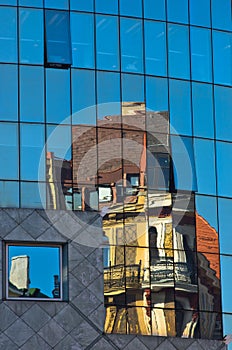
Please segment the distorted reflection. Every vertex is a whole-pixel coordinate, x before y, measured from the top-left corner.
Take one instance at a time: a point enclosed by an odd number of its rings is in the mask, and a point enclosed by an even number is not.
[[[19,246],[8,245],[8,283],[7,298],[38,298],[42,299],[52,298],[61,299],[61,287],[60,283],[61,279],[60,268],[60,253],[61,247],[35,246]]]

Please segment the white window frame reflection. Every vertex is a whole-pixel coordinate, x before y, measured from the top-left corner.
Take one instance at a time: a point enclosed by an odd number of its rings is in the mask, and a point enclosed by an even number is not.
[[[55,302],[64,300],[63,291],[63,275],[62,271],[63,267],[62,260],[63,262],[63,245],[61,244],[38,243],[18,242],[7,242],[5,245],[5,285],[6,289],[5,294],[7,300],[18,300],[24,301],[22,300],[33,301],[50,301]],[[23,247],[29,248],[27,247],[34,248],[38,248],[42,247],[47,248],[58,248],[59,250],[59,267],[58,265],[59,271],[59,291],[60,295],[58,298],[52,297],[42,297],[20,296],[12,297],[14,296],[9,296],[9,248],[12,247],[20,247],[25,248]]]

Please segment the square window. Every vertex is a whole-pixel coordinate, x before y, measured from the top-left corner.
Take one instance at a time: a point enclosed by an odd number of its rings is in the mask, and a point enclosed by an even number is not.
[[[56,301],[60,300],[64,300],[64,280],[68,280],[64,276],[63,272],[64,268],[67,263],[67,259],[64,259],[66,247],[60,244],[55,245],[24,243],[6,243],[6,299],[25,299],[29,300],[40,299],[47,299]]]

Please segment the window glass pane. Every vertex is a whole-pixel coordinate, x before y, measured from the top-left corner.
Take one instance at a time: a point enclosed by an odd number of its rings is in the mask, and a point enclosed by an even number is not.
[[[222,294],[222,311],[224,312],[228,312],[232,313],[231,291],[231,281],[232,261],[232,256],[225,256],[221,255],[221,274]]]
[[[45,7],[49,8],[62,9],[68,9],[69,4],[69,0],[45,0]]]
[[[31,208],[42,209],[46,208],[46,187],[44,183],[37,184],[39,183],[35,182],[21,182],[21,203],[20,207],[25,208]]]
[[[47,127],[47,152],[52,152],[55,158],[58,159],[64,159],[70,161],[71,159],[71,126],[57,125],[59,126],[49,125]]]
[[[174,174],[175,188],[178,190],[196,191],[197,187],[194,156],[193,148],[192,139],[187,137],[171,136],[172,158],[173,162]]]
[[[61,286],[60,255],[60,251],[61,247],[43,246],[35,246],[9,245],[8,247],[8,290],[7,294],[8,298],[61,298]]]
[[[46,40],[46,63],[49,65],[72,65],[71,45],[70,26],[69,20],[69,16],[68,12],[51,10],[45,10],[45,18]]]
[[[198,139],[194,139],[194,147],[196,164],[196,168],[198,188],[198,193],[207,194],[211,194],[216,195],[216,183],[215,178],[216,180],[215,167],[215,156],[214,141]]]
[[[218,195],[221,196],[225,196],[232,197],[232,169],[231,165],[232,161],[232,143],[218,142],[216,143],[217,159],[217,175]]]
[[[210,30],[206,29],[198,28],[191,27],[190,31],[191,37],[191,62],[192,80],[198,80],[206,82],[212,82],[212,62],[211,39],[211,34]],[[201,40],[198,39],[201,38]]]
[[[96,99],[95,92],[95,72],[86,70],[79,70],[73,69],[72,72],[72,124],[91,124],[96,125],[96,102],[95,97]]]
[[[215,108],[216,130],[216,138],[219,139],[225,140],[232,141],[232,136],[231,132],[232,124],[231,112],[232,108],[232,89],[228,87],[229,88],[225,87],[216,86],[214,87],[215,103]]]
[[[167,79],[163,78],[146,77],[146,106],[147,110],[158,111],[168,111],[168,88]]]
[[[21,121],[42,122],[44,122],[44,70],[42,67],[24,66],[20,66],[20,115]]]
[[[50,68],[46,70],[46,112],[47,122],[52,123],[65,123],[70,124],[70,74],[68,70],[59,70]]]
[[[0,61],[3,62],[17,62],[18,59],[17,54],[17,12],[16,8],[2,7],[0,7]]]
[[[166,18],[165,4],[165,0],[155,0],[157,1],[151,0],[144,0],[144,17],[147,18],[161,20],[165,20]]]
[[[118,36],[118,18],[109,16],[102,16],[98,15],[100,16],[96,16],[96,27],[97,63],[97,69],[114,70],[119,70],[119,59]]]
[[[218,231],[217,209],[217,199],[216,197],[208,196],[196,195],[196,211],[198,215],[199,216],[206,220],[207,223],[213,228],[217,231]],[[211,244],[209,240],[209,251],[211,247],[210,246]],[[198,228],[201,229],[201,227]],[[198,249],[199,251],[199,246]]]
[[[121,56],[122,71],[134,72],[143,73],[143,55],[142,32],[142,24],[141,20],[121,18],[121,26],[120,30],[121,38],[121,52],[122,58]]]
[[[128,74],[122,74],[122,101],[125,102],[144,102],[144,80],[143,76]]]
[[[13,65],[9,65],[3,64],[5,65],[0,65],[0,73],[1,81],[5,83],[0,85],[0,120],[18,121],[18,70],[17,66]]]
[[[23,6],[36,7],[43,7],[43,0],[19,0],[19,5]]]
[[[223,314],[223,336],[224,334],[228,335],[227,338],[229,340],[231,340],[230,333],[231,333],[232,325],[232,315],[230,314]],[[227,348],[228,350],[232,350],[232,343],[230,342],[227,346]]]
[[[7,207],[18,208],[19,206],[19,182],[9,181],[0,181],[0,207]]]
[[[94,68],[95,65],[94,60],[94,39],[93,18],[93,14],[82,14],[71,12],[71,32],[72,44],[73,66],[75,67]]]
[[[43,39],[44,35],[43,24],[43,11],[41,10],[25,9],[21,9],[19,14],[20,22],[20,63],[32,63],[43,64],[44,58]]]
[[[212,0],[212,27],[224,30],[228,30],[231,31],[232,29],[231,13],[232,9],[232,5],[230,0],[224,0],[223,2],[219,0]]]
[[[98,72],[97,77],[97,85],[98,93],[97,91],[98,102],[97,100],[98,106],[98,119],[102,119],[104,117],[108,115],[120,115],[120,77],[118,73],[112,73]]]
[[[206,27],[210,27],[210,0],[190,0],[190,23],[194,25],[204,26]]]
[[[189,79],[190,68],[189,61],[189,38],[188,27],[179,25],[169,24],[168,27],[168,59],[169,75],[172,77],[176,77]]]
[[[167,18],[169,22],[173,22],[188,23],[188,0],[174,0],[176,1],[171,0],[167,0]]]
[[[0,0],[0,4],[7,5],[17,5],[17,0]]]
[[[193,121],[194,135],[202,137],[214,138],[214,127],[213,104],[213,99],[212,86],[208,84],[194,83],[193,81],[192,86],[192,97],[193,117]]]
[[[142,0],[120,0],[120,15],[125,16],[130,16],[141,17],[142,13]]]
[[[93,10],[93,0],[70,0],[70,9],[73,10],[88,11],[92,12]]]
[[[21,124],[21,132],[20,143],[21,147],[20,152],[20,159],[21,171],[20,175],[22,180],[44,180],[45,176],[44,171],[44,153],[43,149],[44,145],[44,126],[42,125],[25,124]]]
[[[112,1],[106,0],[95,0],[95,11],[97,12],[111,14],[117,14],[118,12],[118,0],[110,0]]]
[[[231,85],[232,83],[232,66],[231,66],[232,54],[231,46],[232,42],[231,34],[229,33],[225,33],[217,31],[213,31],[213,52],[214,74],[214,82],[218,84],[220,84]]]
[[[192,127],[191,106],[190,87],[190,83],[188,82],[176,80],[170,80],[169,88],[170,94],[170,113],[171,133],[175,133],[179,134],[190,135],[192,134]]]
[[[232,203],[231,199],[219,198],[218,199],[218,210],[219,230],[220,248],[220,252],[223,254],[231,254],[232,249],[231,230],[231,217]]]
[[[3,164],[0,168],[0,179],[18,179],[18,124],[8,123],[0,123],[0,164]]]
[[[154,75],[162,75],[167,76],[166,57],[166,27],[164,23],[159,22],[145,21],[144,25],[145,35],[145,53],[146,73]]]

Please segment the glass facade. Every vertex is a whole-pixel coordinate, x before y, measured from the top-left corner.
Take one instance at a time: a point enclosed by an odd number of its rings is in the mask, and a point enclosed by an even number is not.
[[[100,212],[103,218],[103,229],[105,237],[104,258],[104,289],[106,314],[105,333],[157,335],[217,339],[232,331],[232,305],[230,295],[230,274],[232,262],[232,248],[230,236],[230,209],[232,201],[232,191],[230,158],[232,153],[231,112],[232,97],[231,0],[209,0],[119,0],[115,1],[97,0],[0,0],[0,161],[0,207],[5,208],[17,208],[58,209]]]

